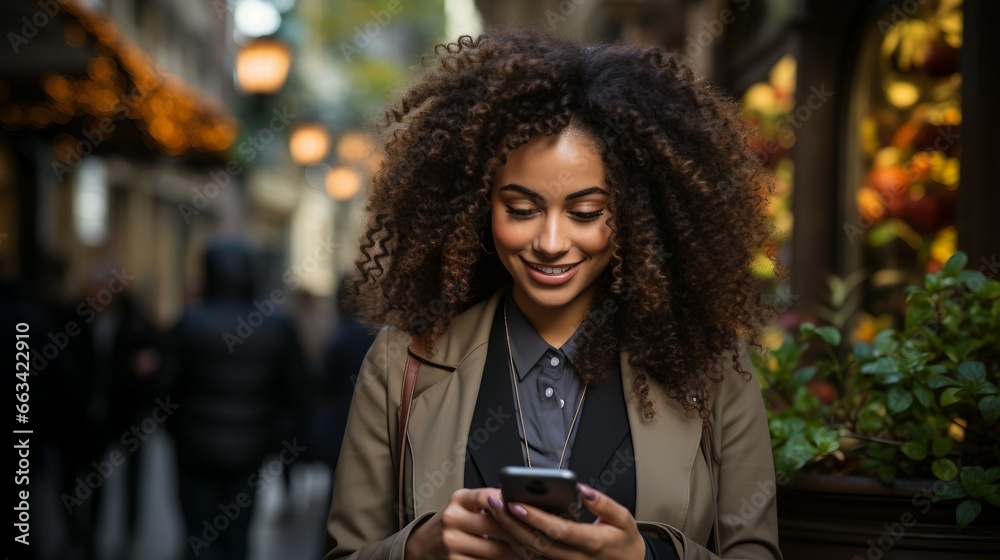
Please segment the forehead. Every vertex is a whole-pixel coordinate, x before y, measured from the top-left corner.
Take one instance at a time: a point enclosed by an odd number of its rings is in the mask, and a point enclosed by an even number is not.
[[[495,193],[499,188],[513,183],[526,187],[545,196],[559,197],[582,188],[593,186],[608,187],[605,180],[607,169],[596,142],[584,133],[570,128],[552,136],[537,135],[508,155],[508,161],[497,170],[493,188]]]

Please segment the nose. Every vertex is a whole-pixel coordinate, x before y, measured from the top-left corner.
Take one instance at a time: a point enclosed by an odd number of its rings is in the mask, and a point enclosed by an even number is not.
[[[567,252],[569,248],[569,238],[565,230],[565,225],[557,214],[551,213],[541,222],[541,226],[533,241],[533,249],[539,253],[553,259]]]

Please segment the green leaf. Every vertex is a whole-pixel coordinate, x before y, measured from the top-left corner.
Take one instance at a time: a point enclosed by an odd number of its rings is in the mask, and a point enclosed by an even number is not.
[[[961,401],[961,397],[957,395],[962,389],[958,387],[952,387],[945,390],[942,394],[939,401],[942,407]]]
[[[990,503],[997,507],[1000,507],[1000,494],[996,494],[989,495],[984,498]]]
[[[899,386],[894,386],[889,391],[887,397],[887,407],[891,413],[897,413],[909,408],[913,400],[913,394]]]
[[[978,296],[986,300],[989,300],[1000,297],[1000,281],[994,280],[989,280],[983,288],[979,291]]]
[[[839,345],[841,341],[841,334],[834,326],[825,326],[823,327],[816,328],[814,332],[825,342],[829,345],[835,347]]]
[[[946,275],[955,276],[965,268],[968,262],[968,255],[962,251],[958,251],[950,257],[943,268]]]
[[[884,425],[884,419],[876,412],[870,408],[863,408],[858,416],[858,427],[861,432],[866,433],[877,433]]]
[[[872,356],[873,349],[871,344],[864,342],[857,342],[853,348],[853,353],[856,359],[862,362],[868,361]]]
[[[978,382],[985,381],[986,377],[986,372],[985,367],[982,362],[963,362],[958,365],[959,378],[972,382]]]
[[[988,395],[997,394],[998,390],[997,386],[987,381],[980,384],[977,390],[977,394]]]
[[[809,430],[810,439],[817,449],[819,454],[825,455],[831,453],[839,448],[839,444],[836,431],[832,430],[823,426],[815,426]]]
[[[920,461],[926,458],[927,453],[926,446],[915,442],[911,441],[903,444],[900,449],[904,455],[916,461]]]
[[[986,477],[985,477],[988,482],[992,483],[1000,479],[1000,466],[995,466],[997,467],[992,467],[986,471]]]
[[[800,432],[794,434],[781,449],[779,463],[784,467],[790,470],[796,470],[800,468],[816,456],[816,450],[807,440],[804,434]]]
[[[1000,397],[990,395],[979,400],[978,406],[984,418],[989,425],[995,424],[999,418],[1000,420]]]
[[[961,481],[967,491],[971,493],[976,488],[987,483],[987,472],[982,466],[974,466],[972,467],[964,467],[961,471]]]
[[[967,493],[962,485],[955,480],[951,480],[942,485],[941,485],[935,497],[939,500],[955,500],[967,496]]]
[[[943,457],[949,453],[953,447],[955,441],[948,437],[942,437],[934,440],[932,444],[932,451],[935,457]]]
[[[880,374],[876,376],[876,380],[879,384],[886,385],[892,385],[901,381],[905,378],[904,374],[900,372],[896,372],[894,373]]]
[[[897,358],[886,356],[878,357],[874,362],[869,362],[861,367],[860,373],[880,375],[897,373],[901,369]]]
[[[815,375],[817,370],[816,366],[809,366],[798,369],[791,378],[791,384],[793,387],[803,385],[812,379]]]
[[[981,503],[976,500],[967,500],[958,505],[956,512],[956,518],[958,526],[958,529],[962,529],[972,523],[977,518],[981,511],[982,507]]]
[[[913,394],[917,401],[925,407],[929,408],[934,399],[934,393],[924,385],[917,383],[915,383],[913,387]]]
[[[946,352],[953,361],[958,362],[964,361],[974,347],[975,345],[975,341],[971,339],[962,339],[954,344],[953,348],[945,348]]]
[[[908,307],[906,314],[906,325],[907,329],[912,329],[917,327],[932,317],[934,313],[934,305],[929,299],[922,299]]]
[[[932,471],[937,478],[944,481],[949,481],[954,479],[958,474],[957,466],[950,459],[944,458],[936,459],[932,464]]]
[[[924,279],[924,285],[927,290],[932,292],[936,292],[940,286],[941,278],[940,272],[936,273],[929,273],[925,274]]]
[[[989,495],[995,494],[997,489],[997,484],[983,484],[969,491],[969,495],[974,498],[983,498]]]
[[[954,379],[945,375],[937,374],[932,376],[928,379],[927,384],[930,388],[935,389],[948,386],[958,387],[960,383]]]
[[[877,334],[873,340],[874,352],[874,356],[883,356],[891,352],[895,344],[895,338],[896,331],[892,329],[884,329]]]
[[[933,375],[946,375],[950,372],[947,366],[943,364],[933,364],[929,366],[928,365],[927,370]]]
[[[972,292],[977,294],[980,293],[987,282],[987,278],[980,272],[976,270],[964,270],[957,275],[958,281],[966,285]]]

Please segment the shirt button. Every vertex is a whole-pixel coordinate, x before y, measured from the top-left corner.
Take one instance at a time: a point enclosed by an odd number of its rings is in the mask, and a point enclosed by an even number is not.
[[[557,357],[552,357],[550,361],[550,364],[553,366],[558,366],[560,362],[559,358]]]
[[[553,393],[554,393],[553,388],[549,387],[550,388],[546,388],[545,392],[545,396],[548,397],[552,397]]]
[[[563,408],[565,404],[565,403],[564,399],[560,399],[559,402],[560,409],[561,408]]]

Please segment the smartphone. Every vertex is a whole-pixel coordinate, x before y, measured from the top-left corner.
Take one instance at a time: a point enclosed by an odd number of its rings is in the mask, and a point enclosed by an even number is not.
[[[517,502],[527,504],[547,512],[578,522],[582,511],[582,501],[576,486],[577,478],[573,471],[564,469],[542,468],[533,468],[514,466],[508,466],[501,469],[500,474],[501,491],[505,503]]]

